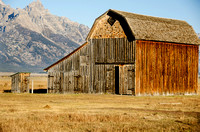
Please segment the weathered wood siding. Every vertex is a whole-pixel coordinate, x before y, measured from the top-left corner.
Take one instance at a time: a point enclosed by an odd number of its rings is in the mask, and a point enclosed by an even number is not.
[[[141,41],[137,40],[136,43],[136,95],[157,95],[180,94],[196,94],[198,89],[197,83],[198,75],[198,70],[199,46],[195,45],[178,44],[172,43],[161,42],[145,41]]]
[[[86,93],[90,92],[89,86],[90,64],[89,62],[90,58],[90,50],[91,52],[89,45],[86,45],[80,49],[76,52],[63,61],[59,63],[53,67],[48,71],[48,93],[78,93],[83,92],[81,93]]]
[[[135,60],[135,42],[130,42],[125,38],[103,38],[101,39],[95,39],[91,40],[91,42],[94,46],[93,47],[94,58],[93,59],[93,79],[93,85],[95,93],[110,93],[115,94],[115,67],[118,66],[119,68],[119,94],[132,94],[132,89],[134,89],[134,84],[135,86],[134,80],[135,74],[134,70],[135,64],[134,66]]]
[[[132,42],[127,42],[129,41],[125,38],[104,38],[100,39],[93,39],[92,41],[94,44],[94,53],[95,59],[94,57],[95,64],[134,64],[135,60],[135,45],[134,41]]]
[[[18,73],[11,76],[12,77],[11,92],[16,93],[20,93],[29,92],[29,78],[27,77],[30,77],[30,73]]]
[[[135,75],[134,70],[135,64],[134,66],[135,56],[135,42],[128,42],[126,38],[122,39],[123,38],[117,38],[115,39],[92,39],[89,43],[73,54],[68,58],[51,68],[48,72],[49,76],[48,91],[50,93],[111,93],[115,94],[115,67],[119,65],[119,88],[120,94],[132,94],[132,90],[134,87],[134,77]]]
[[[118,66],[119,66],[119,94],[132,94],[132,89],[134,89],[134,77],[135,79],[134,65],[110,65],[102,64],[100,65],[95,65],[94,82],[94,92],[97,93],[108,93],[115,94],[115,75],[115,67]]]

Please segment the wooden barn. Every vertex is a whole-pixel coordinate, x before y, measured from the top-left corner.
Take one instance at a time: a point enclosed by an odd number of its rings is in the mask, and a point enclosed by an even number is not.
[[[29,81],[30,73],[22,72],[18,72],[18,73],[11,75],[12,81],[11,88],[11,92],[14,93],[22,93],[29,92]]]
[[[198,86],[197,87],[198,77],[199,43],[198,38],[192,27],[185,21],[162,18],[148,16],[114,10],[109,10],[96,19],[86,39],[86,43],[81,46],[68,55],[45,69],[44,70],[48,71],[48,89],[49,93],[101,93],[124,94],[130,94],[138,96],[143,95],[162,95],[185,94],[197,94]]]

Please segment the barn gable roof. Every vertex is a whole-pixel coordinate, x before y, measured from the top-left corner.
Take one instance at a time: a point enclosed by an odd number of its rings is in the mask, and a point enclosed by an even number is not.
[[[198,38],[195,32],[192,27],[187,22],[180,20],[178,20],[163,18],[149,16],[136,14],[122,11],[114,10],[110,9],[105,13],[103,15],[96,19],[94,24],[89,34],[88,35],[87,40],[89,39],[95,27],[95,23],[97,23],[99,18],[106,14],[115,19],[119,21],[129,41],[138,40],[151,40],[158,41],[173,42],[178,43],[195,44],[199,44]]]

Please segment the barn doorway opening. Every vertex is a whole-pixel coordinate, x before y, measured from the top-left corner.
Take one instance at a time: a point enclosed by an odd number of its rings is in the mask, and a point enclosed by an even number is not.
[[[119,94],[119,66],[115,66],[115,94]]]

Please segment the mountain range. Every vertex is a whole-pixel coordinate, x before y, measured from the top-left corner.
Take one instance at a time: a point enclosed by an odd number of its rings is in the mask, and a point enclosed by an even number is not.
[[[12,8],[8,5],[5,4],[0,0],[0,72],[42,72],[44,68],[48,66],[66,55],[85,42],[85,39],[89,31],[89,27],[72,21],[66,17],[60,17],[52,14],[46,9],[44,7],[40,1],[38,0],[31,3],[23,9],[18,8],[16,9]]]

